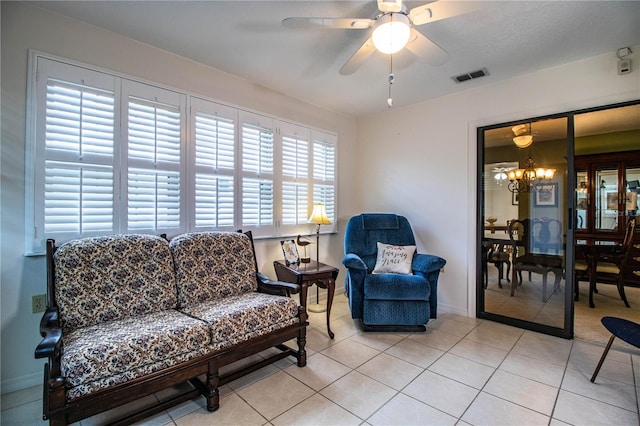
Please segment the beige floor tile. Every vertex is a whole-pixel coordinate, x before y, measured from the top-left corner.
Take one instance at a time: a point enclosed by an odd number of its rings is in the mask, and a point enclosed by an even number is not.
[[[460,417],[478,394],[479,390],[463,384],[459,382],[429,371],[425,371],[404,389],[402,393],[406,394],[455,417]]]
[[[634,373],[632,367],[630,354],[613,350],[610,350],[599,372],[598,377],[605,377],[609,379],[622,382],[634,386]],[[604,348],[588,343],[576,342],[573,348],[569,359],[568,368],[592,374],[594,371],[602,355]]]
[[[428,328],[426,332],[422,333],[418,333],[408,336],[409,339],[427,346],[443,351],[447,351],[462,339],[462,336],[450,334],[436,330],[432,330]]]
[[[538,382],[510,373],[498,370],[491,378],[482,391],[549,416],[552,414],[557,394],[559,389],[542,383]]]
[[[206,401],[203,397],[191,400],[170,408],[167,411],[170,417],[174,420],[176,420],[186,415],[196,411],[203,411],[207,412],[206,407]]]
[[[441,313],[443,314],[439,314],[439,318],[438,319],[445,317],[449,319],[471,325],[476,326],[484,322],[484,320],[478,318],[472,317],[468,317],[451,313]]]
[[[471,405],[462,418],[462,420],[474,425],[526,425],[530,426],[539,425],[548,425],[550,419],[546,416],[510,402],[482,392]]]
[[[472,330],[476,327],[476,323],[463,322],[454,320],[452,316],[444,316],[444,317],[429,321],[428,325],[429,331],[436,331],[460,337],[461,338],[465,336]]]
[[[595,383],[590,382],[592,372],[582,372],[575,370],[567,369],[561,387],[561,389],[619,407],[628,410],[637,412],[637,402],[633,385],[629,385],[598,376]]]
[[[368,423],[374,426],[378,425],[383,426],[425,425],[429,424],[436,425],[456,425],[457,418],[444,413],[428,405],[402,394],[398,394],[367,420]]]
[[[477,389],[481,389],[495,370],[495,369],[486,365],[448,353],[444,355],[427,369],[431,371],[473,387]]]
[[[357,371],[382,383],[394,389],[399,390],[403,388],[420,374],[423,372],[423,368],[417,366],[385,353],[381,353],[358,368]]]
[[[266,419],[257,412],[246,402],[236,394],[232,394],[222,400],[219,409],[214,412],[209,412],[203,408],[176,419],[175,423],[179,426],[186,426],[225,425],[232,426],[239,425],[256,426],[263,425],[267,423]]]
[[[572,426],[568,423],[566,423],[554,418],[552,418],[549,424],[549,426]]]
[[[532,358],[563,366],[567,364],[572,345],[572,341],[558,338],[530,331],[526,331],[518,341],[511,352],[531,357]]]
[[[295,405],[313,395],[314,391],[310,388],[284,372],[281,371],[244,388],[237,392],[239,396],[248,403],[265,418],[270,420],[283,413]]]
[[[470,340],[464,339],[459,342],[449,350],[449,353],[456,355],[493,367],[498,367],[507,355],[508,351],[500,349]]]
[[[573,344],[570,356],[570,360],[577,357],[578,358],[584,355],[591,355],[599,357],[601,356],[605,348],[605,344],[599,344],[592,342],[588,342],[579,340],[575,340]],[[628,363],[631,364],[632,355],[628,352],[623,352],[612,347],[607,355],[607,359],[611,359],[618,362]]]
[[[349,337],[361,331],[357,322],[348,316],[344,316],[332,320],[330,324],[332,330],[335,334],[335,339],[341,340]],[[318,327],[322,330],[327,334],[326,325],[323,327]]]
[[[564,373],[565,368],[559,365],[521,355],[510,353],[499,367],[499,370],[508,372],[555,387],[560,387]]]
[[[479,324],[477,328],[484,330],[489,330],[494,331],[506,336],[519,337],[523,335],[524,331],[523,329],[512,326],[509,325],[487,320]]]
[[[492,346],[507,351],[511,350],[519,338],[522,333],[521,329],[519,333],[508,332],[481,324],[481,325],[472,330],[465,338],[466,340],[470,340]]]
[[[369,417],[394,396],[397,392],[393,389],[374,380],[356,371],[353,371],[327,387],[321,391],[322,395],[359,417],[365,419]]]
[[[370,347],[353,341],[345,340],[334,345],[322,351],[320,353],[346,365],[351,368],[356,368],[375,356],[381,352]]]
[[[411,339],[405,339],[386,350],[385,353],[416,365],[423,368],[426,368],[432,364],[446,352],[426,346]]]
[[[271,364],[251,373],[248,374],[240,378],[228,383],[227,386],[234,391],[238,391],[246,387],[256,383],[268,377],[281,371],[279,368]]]
[[[381,351],[383,351],[394,345],[404,339],[407,335],[401,335],[389,333],[365,332],[360,332],[348,338],[349,340],[357,342]]]
[[[315,327],[307,329],[306,338],[306,343],[305,347],[315,352],[319,352],[333,345],[338,343],[347,338],[344,336],[336,335],[335,339],[332,339],[327,335],[326,328],[324,329]]]
[[[307,358],[307,367],[300,368],[295,365],[286,368],[284,371],[313,389],[318,391],[350,372],[350,368],[320,353],[317,353]]]
[[[360,425],[362,420],[348,411],[319,394],[316,394],[271,421],[274,426],[297,425],[306,425],[310,426],[323,425]]]
[[[638,417],[637,413],[617,407],[570,392],[560,390],[553,417],[564,422],[575,425],[604,425],[608,426],[613,425],[619,426],[628,425],[638,425]]]

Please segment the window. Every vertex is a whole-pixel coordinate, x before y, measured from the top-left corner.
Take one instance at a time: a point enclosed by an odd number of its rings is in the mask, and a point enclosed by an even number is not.
[[[42,253],[47,238],[55,238],[58,243],[86,236],[133,232],[175,235],[186,231],[251,229],[256,237],[287,236],[311,232],[307,220],[314,202],[325,202],[330,219],[335,222],[335,135],[222,104],[211,100],[81,66],[33,53],[30,58],[35,80],[30,83],[30,110],[26,167],[27,179],[26,204],[28,213],[26,243],[28,254]]]

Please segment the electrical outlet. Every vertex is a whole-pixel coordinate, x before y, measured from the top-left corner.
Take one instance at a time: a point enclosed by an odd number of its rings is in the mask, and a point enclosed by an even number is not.
[[[46,309],[46,294],[38,294],[40,295],[36,295],[32,296],[32,311],[33,313],[44,312]]]

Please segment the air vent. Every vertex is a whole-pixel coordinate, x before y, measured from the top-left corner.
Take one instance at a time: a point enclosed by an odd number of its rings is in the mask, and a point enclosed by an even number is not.
[[[452,77],[455,82],[460,83],[470,80],[479,78],[488,75],[488,71],[484,68],[482,69],[453,77]]]

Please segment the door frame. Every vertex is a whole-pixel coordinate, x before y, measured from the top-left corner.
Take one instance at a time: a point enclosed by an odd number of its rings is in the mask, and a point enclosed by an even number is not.
[[[579,114],[640,104],[640,100],[633,100],[560,113],[526,118],[476,128],[477,135],[476,204],[476,317],[490,320],[525,329],[568,339],[572,339],[574,335],[574,297],[575,233],[575,216],[576,208],[575,191],[577,186],[574,160],[575,154],[575,116]],[[567,229],[565,255],[565,295],[564,326],[560,328],[488,312],[484,311],[484,299],[482,253],[482,243],[484,224],[484,218],[482,209],[485,201],[484,197],[483,182],[485,154],[484,149],[484,134],[486,130],[516,125],[525,122],[533,122],[560,118],[567,118],[567,165],[566,188],[564,193],[567,208],[566,215]]]

